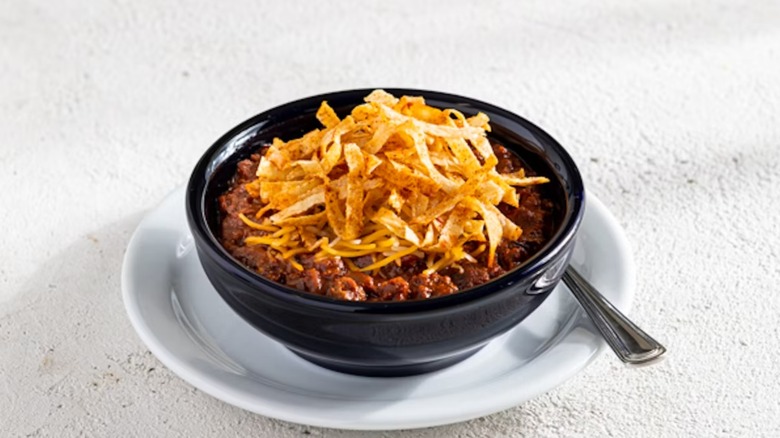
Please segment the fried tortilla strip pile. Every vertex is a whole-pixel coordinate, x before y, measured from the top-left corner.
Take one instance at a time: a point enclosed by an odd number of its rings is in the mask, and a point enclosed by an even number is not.
[[[464,260],[475,262],[477,255],[487,249],[487,262],[491,267],[496,261],[496,249],[502,239],[517,240],[523,231],[496,208],[501,202],[517,207],[519,198],[514,188],[549,182],[545,177],[526,177],[523,171],[502,175],[495,170],[498,161],[487,138],[490,127],[488,117],[482,113],[469,117],[454,109],[439,109],[427,105],[422,97],[396,97],[382,90],[375,90],[346,117],[340,118],[325,101],[315,115],[324,127],[287,142],[275,138],[259,163],[256,180],[246,185],[249,193],[265,205],[254,218],[241,217],[248,226],[264,231],[267,235],[247,237],[246,245],[267,245],[298,269],[303,268],[294,257],[304,253],[314,253],[316,257],[343,257],[352,270],[374,271],[407,255],[415,255],[426,260],[429,274]],[[353,259],[370,255],[372,263],[359,266]],[[467,242],[476,242],[468,247],[477,249],[469,253],[464,249]]]

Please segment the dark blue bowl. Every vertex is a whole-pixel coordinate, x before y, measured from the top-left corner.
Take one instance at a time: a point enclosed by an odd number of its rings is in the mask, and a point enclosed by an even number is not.
[[[557,230],[549,243],[521,266],[483,285],[448,296],[408,302],[346,302],[299,291],[269,280],[244,267],[221,246],[216,236],[219,218],[218,197],[228,186],[238,162],[275,137],[291,140],[319,126],[314,114],[324,99],[343,117],[373,90],[365,89],[324,94],[292,102],[256,115],[232,129],[209,148],[195,167],[188,185],[186,205],[189,222],[201,264],[214,287],[231,308],[252,325],[302,357],[327,368],[348,373],[376,376],[400,376],[434,371],[458,362],[473,354],[491,340],[516,326],[544,301],[557,283],[568,263],[584,210],[584,189],[578,169],[568,153],[550,136],[527,120],[495,106],[465,97],[423,90],[386,89],[394,95],[422,95],[430,105],[457,109],[468,116],[481,111],[490,117],[492,129],[490,138],[519,154],[530,166],[552,180],[547,186],[560,205]]]

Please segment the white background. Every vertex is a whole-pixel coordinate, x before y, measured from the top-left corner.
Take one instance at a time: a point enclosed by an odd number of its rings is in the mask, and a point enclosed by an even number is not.
[[[375,436],[651,437],[672,436],[776,436],[780,435],[779,319],[780,241],[780,4],[772,1],[572,1],[556,7],[548,1],[514,2],[302,2],[3,0],[0,4],[0,298],[0,427],[4,436],[304,436],[355,437],[367,434],[313,428],[272,420],[228,406],[192,388],[165,369],[138,340],[125,316],[119,289],[120,266],[127,240],[145,211],[186,180],[198,156],[223,132],[251,115],[293,99],[339,89],[400,86],[433,89],[475,97],[518,112],[546,129],[572,153],[582,170],[586,184],[616,215],[631,240],[638,270],[638,288],[632,316],[671,349],[669,360],[655,367],[628,371],[607,353],[562,387],[519,407],[475,421],[419,431],[379,433]]]

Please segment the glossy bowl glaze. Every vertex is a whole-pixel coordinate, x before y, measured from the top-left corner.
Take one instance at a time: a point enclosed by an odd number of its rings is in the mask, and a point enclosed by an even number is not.
[[[432,106],[457,109],[468,116],[481,111],[490,116],[492,131],[489,138],[514,151],[539,173],[552,179],[547,188],[560,204],[557,230],[550,242],[524,264],[486,284],[448,296],[408,302],[347,302],[299,291],[269,280],[244,267],[223,248],[216,237],[220,216],[217,198],[228,186],[238,162],[275,137],[290,140],[318,127],[315,114],[321,102],[326,99],[341,117],[345,115],[373,90],[363,89],[324,94],[292,102],[261,113],[233,128],[208,149],[194,169],[187,188],[187,216],[201,264],[214,287],[231,308],[253,326],[304,358],[325,367],[342,372],[374,376],[402,376],[433,371],[456,363],[473,354],[491,340],[516,326],[543,302],[558,282],[569,260],[584,210],[584,191],[579,171],[570,156],[554,139],[525,119],[495,106],[465,97],[423,90],[385,89],[395,95],[420,95]]]

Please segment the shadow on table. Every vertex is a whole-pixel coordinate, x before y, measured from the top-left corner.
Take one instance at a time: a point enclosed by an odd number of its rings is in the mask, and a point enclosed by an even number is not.
[[[62,430],[81,424],[83,418],[103,409],[126,408],[135,402],[129,388],[124,388],[118,383],[128,375],[121,362],[141,357],[138,341],[133,335],[122,304],[120,289],[121,262],[129,236],[140,220],[142,213],[138,213],[84,235],[60,252],[42,261],[22,289],[0,308],[0,387],[10,388],[0,392],[0,405],[9,408],[0,417],[25,419],[17,430],[3,431],[11,436],[59,434]],[[97,428],[110,424],[102,420],[94,422]]]

